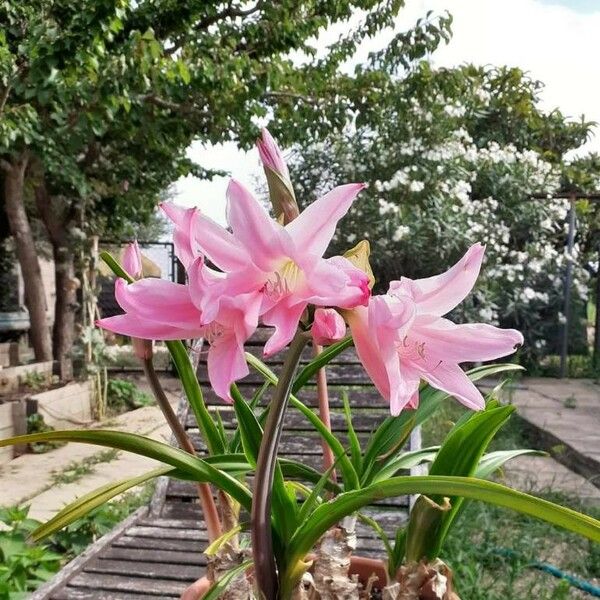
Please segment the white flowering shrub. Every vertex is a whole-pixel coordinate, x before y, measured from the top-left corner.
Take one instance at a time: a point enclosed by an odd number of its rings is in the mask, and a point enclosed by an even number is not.
[[[568,201],[552,198],[561,187],[565,166],[561,157],[568,149],[580,145],[585,136],[585,124],[568,122],[556,113],[546,115],[536,108],[538,83],[528,80],[519,70],[488,70],[469,67],[453,70],[432,71],[426,64],[396,84],[371,115],[357,118],[344,135],[326,145],[320,144],[302,150],[303,160],[296,168],[306,194],[344,180],[369,181],[369,189],[342,223],[335,241],[335,252],[342,251],[363,239],[371,241],[373,269],[383,282],[405,275],[418,278],[439,272],[444,264],[453,264],[471,243],[481,241],[487,245],[487,263],[475,294],[461,306],[461,318],[517,327],[527,335],[522,357],[529,362],[558,349],[566,261],[565,250]],[[588,292],[589,275],[577,257],[579,249],[576,242],[574,253],[574,330],[572,351],[585,351],[584,329],[577,320]]]

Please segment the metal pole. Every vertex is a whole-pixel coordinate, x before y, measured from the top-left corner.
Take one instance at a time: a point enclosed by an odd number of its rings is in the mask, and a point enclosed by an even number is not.
[[[568,231],[567,252],[566,256],[567,262],[565,279],[564,302],[564,307],[563,312],[564,316],[564,320],[561,344],[560,373],[560,378],[564,378],[567,373],[567,365],[568,343],[569,330],[571,307],[571,291],[573,276],[573,251],[575,232],[575,195],[571,195],[568,219]]]

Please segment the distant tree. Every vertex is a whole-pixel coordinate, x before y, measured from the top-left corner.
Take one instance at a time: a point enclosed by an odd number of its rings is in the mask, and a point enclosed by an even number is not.
[[[559,111],[545,112],[539,107],[540,84],[518,69],[465,66],[451,69],[433,69],[427,61],[420,61],[406,73],[382,72],[380,85],[372,89],[370,102],[357,112],[355,120],[339,135],[334,135],[325,143],[308,144],[296,153],[295,174],[306,199],[317,189],[352,179],[370,183],[340,227],[333,251],[343,251],[363,238],[371,240],[373,269],[382,283],[404,276],[419,277],[431,275],[457,260],[471,243],[479,240],[487,245],[487,266],[470,301],[460,305],[469,318],[515,326],[526,333],[525,355],[532,360],[556,347],[556,334],[560,327],[563,291],[566,200],[552,200],[552,194],[566,187],[570,165],[565,153],[580,146],[589,136],[592,123],[566,119]],[[582,261],[575,268],[575,298],[585,299],[589,276]],[[529,196],[542,194],[548,199],[531,200]],[[589,169],[582,168],[578,175],[579,181]]]
[[[361,40],[391,26],[403,0],[346,0],[255,2],[173,2],[169,0],[98,0],[93,2],[57,0],[8,0],[0,4],[0,160],[3,200],[25,284],[26,302],[31,322],[31,338],[37,359],[64,358],[72,346],[76,301],[73,246],[88,233],[122,232],[130,220],[142,222],[154,211],[157,194],[181,175],[192,173],[206,178],[212,174],[186,158],[186,150],[193,140],[214,143],[233,140],[246,147],[257,137],[256,119],[272,113],[281,124],[280,133],[284,142],[301,131],[303,136],[323,135],[347,123],[348,109],[359,96],[367,99],[373,80],[366,72],[353,77],[340,75],[340,66],[352,58]],[[46,322],[44,292],[30,219],[37,216],[42,220],[54,253],[57,286],[54,329],[51,341]],[[402,53],[421,54],[446,35],[448,22],[423,24],[409,46],[405,33],[394,39],[382,60],[403,61],[394,57]],[[363,19],[353,30],[349,26],[323,57],[317,57],[311,41],[325,28],[349,19],[359,10]],[[36,211],[26,210],[28,197],[35,197]],[[291,53],[306,57],[299,63],[290,58]]]

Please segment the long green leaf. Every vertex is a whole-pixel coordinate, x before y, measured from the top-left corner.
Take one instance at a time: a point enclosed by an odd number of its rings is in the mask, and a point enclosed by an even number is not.
[[[360,473],[362,469],[362,449],[353,425],[351,410],[347,392],[344,390],[342,393],[342,399],[343,403],[345,420],[347,428],[348,439],[350,447],[352,462],[357,473]]]
[[[176,470],[171,467],[161,467],[139,476],[109,483],[98,488],[82,496],[59,511],[56,515],[33,531],[31,537],[33,541],[38,541],[56,532],[89,513],[89,512],[129,489],[159,476],[172,474]]]
[[[295,394],[309,381],[313,378],[318,371],[325,366],[338,355],[353,344],[353,338],[349,336],[328,347],[321,352],[306,365],[299,373],[295,379],[292,388],[292,393]]]
[[[427,385],[420,391],[419,407],[412,411],[408,410],[404,411],[397,417],[387,417],[371,437],[365,451],[363,459],[363,471],[361,478],[363,485],[370,484],[379,468],[385,468],[386,460],[394,459],[394,451],[400,449],[408,438],[413,428],[426,422],[437,410],[443,401],[450,397],[447,393]],[[467,372],[470,379],[474,382],[486,377],[509,371],[522,370],[521,366],[510,363],[495,364],[478,367]]]
[[[245,571],[252,565],[252,561],[250,560],[230,570],[226,573],[216,582],[212,586],[202,598],[202,600],[218,600],[227,588],[237,577],[239,575]]]
[[[243,449],[249,463],[256,469],[258,457],[263,436],[263,430],[254,413],[242,396],[235,384],[231,389],[238,426],[240,431]],[[297,510],[297,504],[295,500],[291,500],[285,488],[285,483],[278,460],[275,469],[273,484],[273,525],[279,532],[284,540],[294,531],[296,524],[295,517]]]
[[[449,496],[459,496],[485,502],[514,510],[564,528],[584,536],[596,542],[600,542],[600,521],[588,516],[539,498],[514,490],[502,485],[470,477],[420,476],[400,476],[357,490],[343,493],[332,500],[317,507],[308,519],[301,524],[289,544],[289,571],[286,575],[285,589],[289,589],[293,582],[288,579],[298,572],[297,563],[309,552],[320,537],[331,527],[345,517],[372,503],[386,498],[408,494],[418,494]]]
[[[549,456],[546,452],[530,449],[519,449],[515,450],[509,450],[492,452],[484,455],[480,461],[474,474],[474,476],[482,479],[486,479],[510,460],[519,456],[527,455],[530,456]]]
[[[423,463],[432,462],[435,458],[440,446],[433,446],[413,451],[406,452],[396,457],[385,465],[382,469],[378,471],[373,479],[373,483],[378,481],[385,480],[397,474],[401,470],[407,470]]]
[[[103,251],[98,255],[112,271],[116,276],[120,277],[129,283],[133,283],[134,279],[128,274],[118,262],[108,251]]]
[[[188,475],[196,481],[213,483],[217,487],[229,494],[245,508],[250,510],[251,504],[251,494],[246,487],[230,475],[216,468],[202,459],[191,455],[179,449],[146,437],[131,433],[103,430],[70,430],[66,431],[54,431],[31,434],[0,440],[0,447],[18,444],[27,444],[35,442],[54,441],[70,441],[91,444],[123,450],[151,458],[171,466]]]
[[[515,410],[515,406],[496,407],[497,403],[491,402],[490,408],[478,413],[470,413],[469,418],[456,424],[454,428],[449,432],[429,470],[429,475],[458,476],[472,477],[484,453],[497,431],[505,424]],[[426,554],[428,558],[432,559],[438,556],[449,531],[459,512],[464,498],[458,497],[450,497],[451,510],[443,512],[437,511],[438,525],[432,523],[432,531],[426,532],[420,530],[415,534],[422,538],[418,545]],[[444,500],[441,495],[431,497],[435,504],[442,504]],[[412,540],[407,540],[407,546],[412,545]],[[422,555],[415,559],[420,560]]]
[[[189,403],[192,409],[200,431],[206,443],[209,453],[218,454],[225,452],[226,442],[221,436],[219,429],[205,403],[202,392],[188,353],[182,341],[165,341],[176,368]]]
[[[293,395],[290,395],[289,404],[298,410],[306,417],[329,446],[337,459],[339,459],[339,464],[344,480],[345,487],[348,489],[357,489],[359,485],[358,475],[351,461],[346,454],[346,451],[340,442],[328,429],[316,414]],[[266,379],[275,385],[277,384],[278,378],[264,363],[249,353],[246,353],[247,362]]]

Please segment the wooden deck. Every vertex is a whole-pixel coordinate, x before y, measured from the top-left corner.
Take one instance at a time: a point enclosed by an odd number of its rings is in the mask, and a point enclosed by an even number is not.
[[[162,478],[158,484],[150,506],[141,508],[118,527],[69,564],[52,580],[31,596],[31,600],[132,600],[144,598],[176,599],[187,586],[203,574],[205,562],[203,550],[208,543],[193,484]],[[389,412],[389,408],[370,383],[353,349],[347,349],[328,369],[329,391],[332,409],[332,427],[343,439],[345,428],[342,412],[341,392],[347,389],[354,416],[354,425],[360,438],[365,440]],[[320,440],[302,415],[290,408],[287,417],[280,450],[280,456],[294,458],[322,470]],[[401,498],[372,505],[365,513],[377,516],[383,527],[391,533],[406,517],[409,498]],[[358,524],[359,553],[366,556],[383,556],[382,546],[371,530]],[[209,392],[205,397],[212,410],[218,410],[228,429],[236,427],[233,410]],[[192,416],[188,414],[182,401],[180,415],[199,451],[202,447]],[[248,398],[263,380],[255,374],[251,374],[238,385]],[[259,355],[265,334],[263,329],[251,341],[248,350]],[[305,389],[299,396],[307,405],[316,406],[316,389]],[[208,389],[204,356],[197,370],[204,389]],[[283,359],[280,354],[268,362],[277,373]],[[310,359],[311,348],[306,348],[305,358]]]

